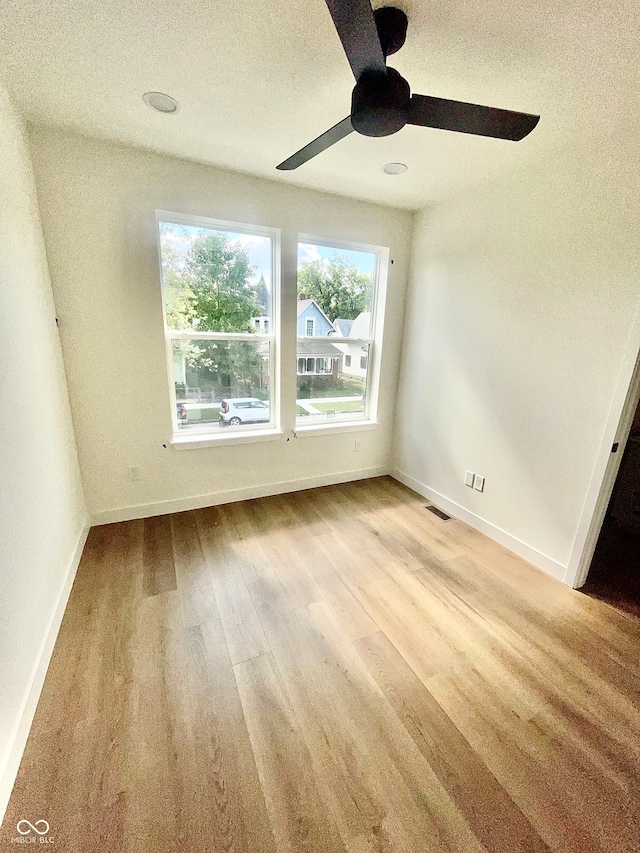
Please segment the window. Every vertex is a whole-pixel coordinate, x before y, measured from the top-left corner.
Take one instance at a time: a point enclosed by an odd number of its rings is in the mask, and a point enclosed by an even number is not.
[[[381,314],[381,301],[378,297],[382,249],[344,243],[328,244],[309,238],[301,238],[298,247],[297,425],[302,427],[361,420],[371,417],[372,377],[370,367],[375,344],[376,306]]]
[[[262,431],[265,438],[281,426],[276,382],[295,373],[297,384],[296,424],[303,431],[316,427],[339,427],[365,420],[375,420],[388,254],[384,248],[301,237],[298,244],[297,318],[297,350],[295,363],[279,364],[279,311],[278,268],[279,234],[277,230],[158,211],[158,221],[165,334],[173,432],[179,444],[201,436],[249,440]]]
[[[274,383],[277,373],[273,368],[275,339],[272,333],[276,281],[274,259],[277,231],[158,212],[158,220],[167,359],[171,391],[174,434],[220,433],[220,429],[259,431],[274,426]]]

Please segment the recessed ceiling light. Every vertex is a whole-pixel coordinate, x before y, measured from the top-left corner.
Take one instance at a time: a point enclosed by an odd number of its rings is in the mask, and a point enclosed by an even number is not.
[[[394,175],[402,174],[406,172],[408,168],[405,164],[399,163],[388,163],[382,167],[382,171],[387,174]]]
[[[147,105],[160,112],[168,114],[175,113],[178,109],[178,102],[173,98],[166,94],[158,92],[148,92],[143,95],[143,100]]]

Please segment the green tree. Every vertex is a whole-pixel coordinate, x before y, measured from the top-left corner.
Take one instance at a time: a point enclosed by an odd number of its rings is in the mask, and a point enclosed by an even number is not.
[[[179,253],[172,244],[171,235],[190,236],[192,232],[171,223],[163,223],[161,235],[162,264],[167,324],[170,329],[221,332],[254,332],[251,317],[261,316],[265,311],[260,299],[265,282],[251,283],[250,279],[255,272],[246,249],[223,233],[202,232],[192,240],[186,254]],[[211,385],[221,394],[244,395],[254,393],[262,379],[262,360],[257,343],[240,342],[191,340],[173,342],[174,353],[186,360],[191,376],[188,384]]]
[[[172,232],[167,229],[167,224],[163,223],[161,233],[161,256],[166,319],[168,328],[175,330],[184,330],[192,328],[194,316],[192,305],[192,299],[193,295],[188,280],[184,274],[184,257],[179,254],[171,243],[170,236]]]
[[[206,232],[195,238],[186,257],[185,270],[191,292],[190,301],[194,316],[199,320],[197,325],[199,330],[230,332],[249,332],[254,330],[250,318],[263,315],[263,308],[258,300],[258,287],[249,280],[255,271],[246,249],[223,234]]]
[[[187,330],[193,328],[194,315],[192,305],[192,293],[188,281],[184,275],[184,258],[174,247],[171,242],[171,235],[185,231],[180,227],[169,223],[161,223],[161,249],[163,288],[167,328],[174,330]],[[194,363],[192,347],[189,341],[173,340],[172,347],[174,358],[183,358],[188,365]]]
[[[371,310],[371,298],[373,283],[371,277],[359,272],[354,262],[336,252],[327,265],[321,259],[303,264],[298,273],[298,297],[314,299],[332,322],[337,318],[354,319],[362,312]]]
[[[268,345],[246,341],[230,341],[198,340],[191,342],[190,351],[186,356],[189,367],[187,373],[191,378],[189,383],[201,387],[212,386],[219,396],[266,396],[262,391],[262,359],[260,350]]]

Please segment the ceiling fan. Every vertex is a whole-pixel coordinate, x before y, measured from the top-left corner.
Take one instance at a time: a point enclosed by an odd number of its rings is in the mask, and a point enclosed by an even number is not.
[[[386,65],[386,58],[404,45],[408,21],[404,11],[394,7],[371,8],[370,0],[325,0],[356,80],[352,95],[351,114],[277,166],[278,170],[294,170],[354,131],[369,136],[384,136],[393,134],[409,124],[516,141],[521,140],[533,130],[539,121],[539,116],[428,96],[411,94],[409,84],[396,70]]]

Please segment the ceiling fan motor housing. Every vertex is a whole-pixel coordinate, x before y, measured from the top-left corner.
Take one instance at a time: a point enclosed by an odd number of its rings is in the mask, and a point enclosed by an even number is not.
[[[373,12],[377,30],[383,52],[385,58],[397,52],[405,43],[408,21],[406,14],[402,10],[395,7],[380,7]]]
[[[394,69],[388,67],[385,72],[366,70],[361,74],[352,93],[351,122],[354,130],[366,136],[389,136],[403,128],[407,121],[410,97],[410,87],[406,80]]]

